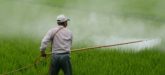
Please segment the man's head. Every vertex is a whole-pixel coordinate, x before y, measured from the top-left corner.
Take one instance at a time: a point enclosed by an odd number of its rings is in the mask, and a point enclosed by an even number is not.
[[[64,26],[65,28],[67,25],[67,21],[69,21],[69,19],[63,15],[59,15],[58,17],[57,15],[57,24],[60,25]]]

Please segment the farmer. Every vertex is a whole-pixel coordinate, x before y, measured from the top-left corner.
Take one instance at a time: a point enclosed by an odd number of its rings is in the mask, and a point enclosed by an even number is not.
[[[72,35],[71,31],[67,28],[67,23],[69,20],[68,18],[63,15],[59,15],[57,18],[57,24],[59,25],[49,30],[42,40],[40,49],[41,53],[42,58],[43,57],[46,57],[45,51],[47,46],[48,46],[49,41],[50,42],[52,43],[52,57],[50,67],[50,75],[58,75],[58,74],[61,68],[63,70],[64,74],[65,75],[72,75],[72,69],[70,59],[70,50],[72,43]]]

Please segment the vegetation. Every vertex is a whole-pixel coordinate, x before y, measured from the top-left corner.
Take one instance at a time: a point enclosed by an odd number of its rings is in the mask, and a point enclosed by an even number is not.
[[[155,49],[147,49],[139,52],[127,51],[123,51],[112,49],[106,48],[108,49],[96,49],[88,51],[76,52],[72,53],[71,56],[71,60],[73,67],[73,74],[76,75],[161,75],[165,74],[165,64],[164,56],[165,58],[165,53],[157,50]],[[18,38],[20,39],[14,38],[8,38],[2,39],[1,37],[2,42],[0,42],[0,60],[1,58],[0,65],[0,73],[5,73],[24,66],[31,64],[33,64],[37,56],[39,56],[39,46],[40,44],[38,39],[38,41],[27,38]],[[49,58],[51,57],[47,57],[47,59],[42,59],[40,63],[35,67],[31,67],[31,68],[19,71],[12,74],[10,75],[46,75],[48,74],[49,66]]]

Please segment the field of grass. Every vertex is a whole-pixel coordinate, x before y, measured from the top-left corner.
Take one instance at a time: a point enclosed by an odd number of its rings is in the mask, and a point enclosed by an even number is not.
[[[156,49],[147,49],[139,52],[135,52],[131,51],[129,52],[112,49],[96,49],[88,51],[76,52],[72,53],[71,56],[71,60],[73,67],[73,74],[76,75],[164,75],[165,73],[165,64],[164,56],[165,58],[165,53],[160,51]],[[0,47],[0,74],[3,73],[7,73],[5,72],[10,71],[17,68],[21,68],[23,66],[33,63],[35,59],[39,54],[39,49],[40,41],[38,40],[27,38],[1,38]],[[22,70],[18,72],[11,74],[12,75],[46,75],[48,74],[49,64],[49,59],[50,57],[46,58],[48,59],[43,59],[40,64],[38,64],[37,68],[33,67],[29,69]],[[83,45],[79,44],[81,45],[75,45],[74,48],[86,47],[88,45]]]

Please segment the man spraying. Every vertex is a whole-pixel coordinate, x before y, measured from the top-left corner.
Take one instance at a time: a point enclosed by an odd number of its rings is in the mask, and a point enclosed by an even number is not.
[[[59,15],[57,18],[57,22],[58,26],[53,28],[48,31],[42,40],[40,49],[41,53],[41,54],[42,57],[46,57],[45,51],[47,46],[48,46],[49,41],[50,42],[52,43],[52,56],[50,68],[50,75],[58,75],[58,74],[61,68],[63,70],[64,74],[65,75],[72,75],[72,69],[70,59],[70,50],[72,43],[72,35],[71,31],[67,28],[67,23],[69,20],[68,18],[63,15]]]

